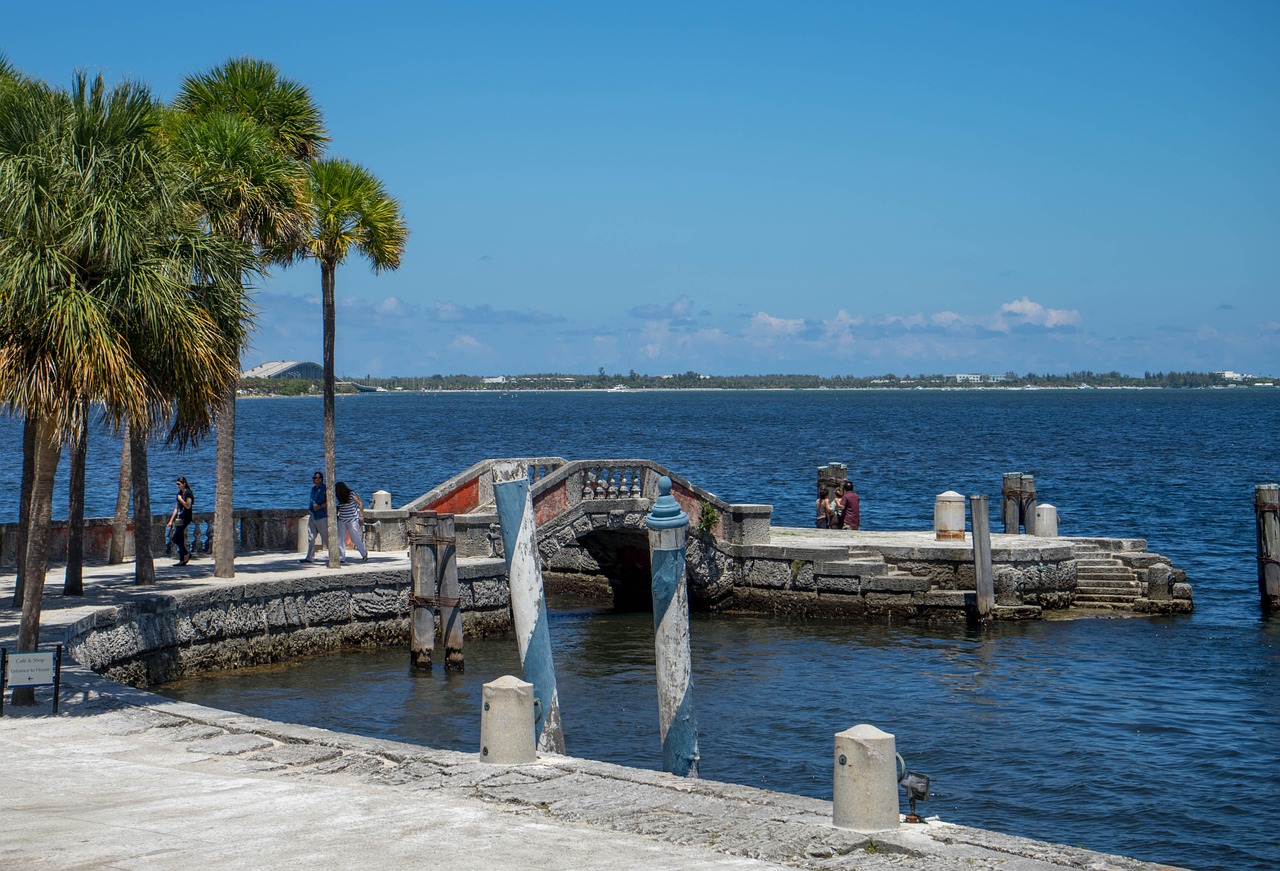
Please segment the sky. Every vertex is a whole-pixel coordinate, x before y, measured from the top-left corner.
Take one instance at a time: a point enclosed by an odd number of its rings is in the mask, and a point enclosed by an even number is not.
[[[875,374],[1216,370],[1280,376],[1280,4],[1226,0],[1135,2],[854,2],[440,2],[70,3],[7,4],[0,22],[0,52],[26,74],[65,86],[76,69],[146,83],[168,101],[186,77],[245,54],[268,60],[308,88],[327,116],[330,154],[365,164],[398,200],[411,233],[400,269],[376,274],[354,257],[337,270],[336,369],[341,376],[552,373]],[[243,363],[322,359],[319,267],[305,262],[258,281],[256,331]]]

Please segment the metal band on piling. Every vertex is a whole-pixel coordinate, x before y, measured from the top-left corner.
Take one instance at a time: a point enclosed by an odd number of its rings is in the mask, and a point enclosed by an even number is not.
[[[533,684],[535,700],[535,733],[540,750],[564,753],[564,743],[544,593],[536,543],[536,532],[526,464],[518,461],[500,461],[493,464],[494,497],[500,524],[504,555],[507,568],[513,618],[525,680]]]
[[[649,531],[659,714],[664,770],[682,776],[696,777],[698,760],[697,725],[693,703],[688,600],[685,563],[688,517],[671,494],[672,483],[669,477],[663,475],[658,482],[659,495],[645,521]]]

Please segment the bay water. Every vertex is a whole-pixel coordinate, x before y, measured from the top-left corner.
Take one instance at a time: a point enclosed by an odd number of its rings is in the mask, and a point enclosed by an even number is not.
[[[486,457],[651,458],[730,502],[770,502],[775,525],[810,526],[817,466],[844,461],[862,499],[864,529],[928,529],[935,495],[945,490],[998,497],[1003,472],[1034,472],[1040,500],[1059,507],[1062,534],[1140,537],[1189,574],[1197,611],[1183,617],[1073,620],[999,625],[989,631],[695,614],[693,651],[702,776],[824,798],[831,796],[832,734],[864,721],[893,733],[909,766],[933,777],[933,797],[920,810],[951,821],[1202,869],[1270,869],[1280,865],[1280,621],[1259,615],[1251,486],[1280,478],[1280,389],[1224,390],[717,391],[374,394],[337,399],[339,476],[364,496],[385,488],[399,505]],[[479,740],[479,684],[519,668],[513,639],[468,640],[464,675],[410,673],[406,651],[352,652],[184,681],[160,690],[190,700],[262,716],[474,752]],[[551,630],[570,754],[659,769],[651,615],[613,612],[594,602],[553,602]],[[321,402],[318,398],[247,399],[238,403],[236,501],[238,507],[305,507],[311,472],[323,466]],[[202,510],[213,508],[212,440],[182,452],[156,447],[151,459],[153,505],[165,512],[174,475],[190,478]],[[114,505],[120,443],[102,428],[91,436],[86,513],[108,516]],[[20,466],[20,422],[0,418],[0,522],[15,519]],[[65,459],[54,510],[65,516]]]

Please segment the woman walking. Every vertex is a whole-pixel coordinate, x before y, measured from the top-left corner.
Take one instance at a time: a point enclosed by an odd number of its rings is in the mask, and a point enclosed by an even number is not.
[[[830,507],[828,497],[828,492],[826,487],[819,487],[819,493],[816,503],[816,528],[821,529],[826,529],[830,528]]]
[[[184,477],[178,477],[176,481],[177,491],[175,506],[166,525],[166,529],[171,529],[170,540],[177,545],[179,560],[175,565],[184,566],[188,564],[190,558],[190,554],[186,546],[185,536],[187,527],[191,524],[193,517],[194,494]]]
[[[340,480],[335,486],[335,494],[337,506],[340,558],[345,560],[347,536],[350,536],[352,542],[360,553],[363,560],[368,560],[368,553],[362,537],[363,503],[359,496]]]

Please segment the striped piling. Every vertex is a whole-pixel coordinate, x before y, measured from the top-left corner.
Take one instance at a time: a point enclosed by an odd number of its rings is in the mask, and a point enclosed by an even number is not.
[[[511,604],[519,652],[525,680],[533,684],[535,705],[535,733],[539,750],[564,753],[564,741],[556,685],[543,584],[536,545],[536,533],[526,464],[518,461],[498,461],[493,466],[494,492],[509,582]]]
[[[692,689],[689,614],[685,561],[688,518],[671,494],[672,481],[663,475],[658,482],[659,495],[646,519],[650,546],[658,698],[664,770],[680,776],[696,777],[698,759],[697,726],[693,703]]]

